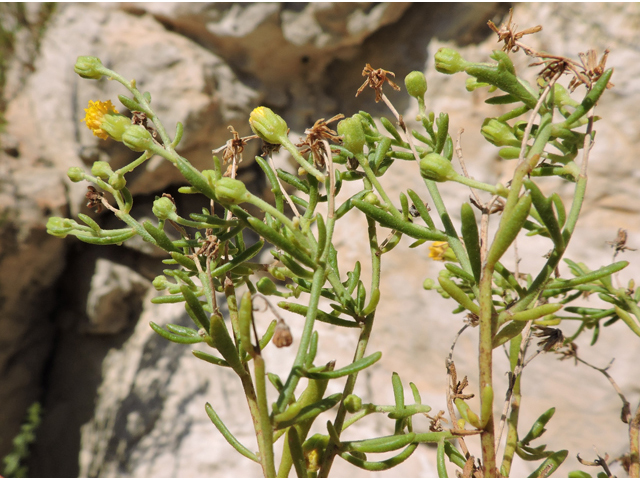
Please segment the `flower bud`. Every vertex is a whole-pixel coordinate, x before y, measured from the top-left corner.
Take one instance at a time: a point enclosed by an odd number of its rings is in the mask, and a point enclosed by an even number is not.
[[[176,215],[176,206],[170,198],[166,197],[162,197],[156,199],[153,203],[152,211],[155,216],[160,220],[173,219]]]
[[[262,277],[256,284],[257,289],[261,294],[266,295],[270,295],[277,294],[278,290],[274,282],[270,278],[266,277]]]
[[[343,136],[343,146],[352,153],[356,155],[363,153],[363,149],[366,142],[365,135],[360,115],[356,115],[345,119],[338,123],[337,130],[339,135]]]
[[[430,278],[426,278],[423,283],[423,289],[428,290],[432,290],[432,289],[436,288],[436,284],[434,280]]]
[[[215,194],[219,201],[223,203],[239,204],[248,200],[249,194],[244,183],[240,180],[224,177],[215,181],[214,186]]]
[[[76,61],[74,67],[74,71],[83,78],[90,79],[100,79],[103,75],[100,67],[103,67],[102,63],[97,57],[85,56],[79,56]]]
[[[80,167],[70,167],[67,172],[67,176],[72,182],[77,183],[83,180],[84,180],[85,173],[83,169]]]
[[[59,217],[52,217],[48,219],[46,226],[48,234],[61,238],[65,238],[74,228],[76,224],[73,220]]]
[[[439,182],[444,182],[450,180],[454,180],[458,175],[453,168],[450,161],[438,154],[434,153],[430,153],[420,160],[420,173],[423,178]]]
[[[249,121],[252,131],[266,142],[273,144],[282,144],[282,137],[286,137],[289,128],[283,118],[276,114],[271,109],[261,106],[256,108],[251,112]]]
[[[413,97],[421,99],[423,98],[427,90],[427,82],[425,76],[422,72],[418,71],[413,71],[405,77],[405,85],[408,93]]]
[[[126,181],[123,174],[113,173],[109,178],[108,183],[116,190],[122,190],[126,185]]]
[[[129,125],[122,137],[122,142],[130,149],[137,152],[142,152],[148,150],[153,143],[152,135],[148,130],[141,125]]]
[[[362,402],[361,398],[354,394],[351,394],[346,397],[344,401],[344,405],[348,413],[355,413],[362,408]]]
[[[122,137],[128,128],[132,126],[130,118],[124,115],[113,113],[109,113],[104,115],[101,125],[101,129],[118,142],[122,141]]]
[[[512,129],[506,122],[502,122],[494,118],[488,118],[483,123],[481,130],[482,135],[491,143],[497,146],[505,146],[518,147],[521,143],[514,134]]]
[[[435,55],[435,67],[438,72],[446,74],[454,74],[463,71],[470,63],[465,61],[457,51],[449,48],[440,48]]]
[[[379,206],[381,204],[380,203],[379,199],[375,193],[371,192],[368,192],[363,199],[363,201],[375,206]]]
[[[114,173],[108,162],[104,161],[95,161],[91,169],[91,174],[104,180],[106,180]]]
[[[156,277],[155,278],[152,283],[153,287],[158,291],[160,291],[166,289],[170,284],[170,283],[164,275],[160,275]]]

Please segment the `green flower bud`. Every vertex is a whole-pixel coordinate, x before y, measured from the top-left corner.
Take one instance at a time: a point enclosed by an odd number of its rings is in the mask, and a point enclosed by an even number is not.
[[[361,398],[354,394],[350,394],[345,398],[344,403],[347,412],[351,413],[355,413],[362,408],[362,402]]]
[[[102,62],[97,57],[85,56],[79,56],[76,61],[74,67],[74,71],[83,78],[90,79],[100,79],[103,75],[101,72]]]
[[[159,275],[153,280],[152,284],[154,288],[158,291],[164,290],[165,289],[169,287],[170,283],[164,275]]]
[[[77,183],[83,180],[84,180],[85,173],[83,169],[80,167],[70,167],[67,172],[67,176],[72,182]]]
[[[170,198],[166,197],[160,197],[155,200],[153,204],[152,211],[155,216],[160,220],[172,219],[176,217],[176,206]]]
[[[122,190],[126,185],[126,181],[123,174],[113,173],[109,178],[108,183],[116,190]]]
[[[273,144],[282,144],[282,137],[286,137],[289,128],[283,118],[274,113],[271,109],[261,106],[256,108],[251,112],[249,121],[252,131],[266,142]]]
[[[249,193],[244,183],[240,180],[224,177],[215,181],[214,186],[215,194],[219,201],[223,203],[239,204],[246,201],[249,197]]]
[[[425,76],[422,72],[418,71],[413,71],[405,77],[405,84],[407,91],[411,96],[419,99],[423,98],[427,90],[427,82]]]
[[[270,278],[266,277],[262,277],[256,284],[257,289],[261,294],[266,295],[272,295],[278,293],[278,290],[274,282]]]
[[[116,141],[122,141],[122,138],[127,129],[132,126],[130,118],[124,115],[113,113],[104,114],[100,128]]]
[[[454,74],[463,71],[471,63],[464,60],[458,52],[449,48],[440,48],[435,55],[435,67],[438,72],[446,74]]]
[[[355,155],[363,153],[363,149],[366,142],[364,130],[362,124],[361,116],[357,115],[345,119],[338,123],[337,127],[337,131],[339,135],[343,136],[343,146]]]
[[[61,238],[65,238],[74,228],[76,224],[73,220],[59,217],[52,217],[48,219],[46,226],[48,234]]]
[[[497,146],[505,146],[518,147],[521,143],[519,139],[514,135],[513,130],[506,122],[502,122],[494,118],[487,118],[483,123],[481,130],[482,135],[491,143]]]
[[[427,290],[431,290],[435,288],[436,288],[436,284],[434,280],[430,278],[427,278],[423,283],[423,289]]]
[[[142,152],[148,150],[153,143],[152,135],[148,130],[141,125],[129,125],[128,127],[122,136],[122,142],[130,149],[137,152]]]
[[[450,161],[438,154],[434,153],[428,154],[420,160],[420,172],[422,177],[431,180],[438,182],[443,182],[456,179],[458,175],[455,171]]]
[[[371,192],[368,192],[363,199],[363,201],[375,206],[379,206],[380,202],[379,199],[375,193]]]
[[[104,161],[96,161],[93,165],[91,170],[91,174],[104,180],[106,180],[114,173],[108,162]]]

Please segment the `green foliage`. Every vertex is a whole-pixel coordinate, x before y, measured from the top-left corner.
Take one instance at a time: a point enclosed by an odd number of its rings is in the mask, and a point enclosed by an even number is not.
[[[76,70],[83,78],[96,79],[106,76],[123,84],[132,97],[119,96],[121,102],[154,123],[157,139],[139,122],[127,126],[119,119],[116,129],[109,102],[91,102],[86,125],[102,138],[111,137],[143,155],[115,172],[99,161],[89,173],[76,166],[68,172],[72,182],[86,180],[115,198],[114,206],[95,187],[88,196],[92,205],[108,208],[127,226],[106,231],[87,216],[79,216],[85,226],[70,219],[50,218],[48,232],[61,238],[70,235],[92,244],[119,244],[136,235],[167,252],[167,269],[152,284],[165,294],[154,299],[154,303],[183,303],[196,328],[150,325],[153,330],[169,341],[186,344],[205,343],[216,353],[194,351],[195,357],[222,368],[230,367],[241,380],[259,445],[257,454],[242,446],[208,402],[205,411],[222,435],[242,455],[261,464],[265,476],[288,476],[293,467],[298,476],[327,476],[337,456],[364,470],[376,471],[394,467],[411,456],[420,442],[437,445],[439,475],[447,476],[445,456],[470,476],[478,466],[454,447],[452,440],[480,434],[483,476],[509,475],[514,454],[528,461],[541,462],[533,474],[544,477],[556,470],[569,453],[529,445],[542,435],[555,409],[545,412],[522,439],[518,433],[518,409],[512,410],[506,421],[507,441],[501,465],[496,452],[502,433],[493,416],[494,403],[505,397],[494,390],[492,372],[493,350],[505,343],[510,359],[512,384],[506,394],[506,410],[519,395],[524,356],[533,326],[542,338],[540,352],[556,350],[579,359],[570,342],[585,330],[594,329],[594,343],[602,328],[621,318],[640,337],[639,294],[614,286],[611,275],[628,265],[623,261],[594,270],[566,259],[574,277],[564,278],[554,275],[571,239],[585,195],[589,151],[593,141],[593,108],[608,86],[612,71],[603,68],[573,79],[573,87],[584,83],[588,89],[581,100],[574,100],[555,83],[571,60],[548,65],[535,88],[518,76],[507,52],[493,51],[493,63],[471,63],[449,48],[436,53],[436,69],[444,74],[465,73],[470,76],[469,90],[486,87],[503,92],[486,103],[508,105],[510,112],[483,121],[481,132],[491,144],[512,149],[501,156],[516,159],[510,183],[493,185],[470,179],[458,151],[463,173],[457,173],[448,114],[427,112],[424,99],[428,84],[421,72],[411,72],[405,83],[418,104],[420,131],[410,131],[382,91],[392,72],[365,67],[366,85],[375,90],[376,99],[386,102],[396,118],[375,120],[363,110],[339,122],[336,133],[327,124],[343,116],[309,127],[302,150],[288,139],[286,121],[267,107],[256,107],[249,120],[253,131],[266,142],[264,152],[272,151],[275,143],[288,151],[301,167],[296,175],[272,168],[268,153],[255,159],[271,185],[273,205],[254,195],[235,176],[240,146],[250,138],[227,142],[223,160],[232,163],[231,178],[223,175],[220,159],[213,157],[213,170],[199,171],[174,151],[183,134],[180,123],[172,140],[151,107],[151,96],[94,57],[79,57]],[[425,281],[425,286],[456,302],[455,312],[467,311],[468,325],[479,327],[480,411],[475,413],[466,401],[466,378],[458,383],[452,354],[447,363],[453,394],[447,394],[451,429],[442,427],[442,412],[433,418],[429,433],[414,431],[413,416],[430,412],[412,383],[414,404],[406,404],[400,374],[392,374],[395,405],[374,405],[352,395],[359,373],[381,360],[382,352],[366,353],[378,306],[386,297],[379,287],[383,255],[398,245],[403,234],[416,240],[411,249],[433,240],[429,257],[447,262],[437,281]],[[179,192],[203,194],[212,207],[183,218],[170,197],[157,198],[152,211],[158,221],[141,223],[130,214],[133,203],[124,176],[156,154],[175,165],[188,183]],[[366,217],[372,275],[368,287],[360,278],[361,266],[339,264],[332,234],[350,209]],[[291,345],[291,334],[268,297],[298,298],[298,302],[281,301],[277,306],[305,317],[303,330],[287,379],[269,373],[262,354],[271,339],[277,348]],[[315,321],[360,330],[351,364],[314,364],[320,343]],[[539,272],[510,271],[504,264],[511,247],[523,233],[546,237],[554,244]],[[409,190],[400,194],[400,207],[389,197],[381,180],[397,159],[413,161],[424,182],[424,192]],[[394,421],[394,435],[351,441],[342,439],[346,428],[377,412]],[[471,188],[474,201],[454,208],[461,211],[461,225],[455,226],[441,197],[438,183],[453,182]],[[573,184],[575,193],[567,209],[556,191],[545,197],[541,186],[547,176],[558,176]],[[258,333],[253,318],[255,296],[260,296],[279,320]],[[583,294],[596,293],[614,308],[600,309],[573,306]],[[318,414],[334,410],[335,414],[325,433],[306,438]],[[269,242],[276,263],[260,264],[250,261]],[[338,197],[343,182],[356,182],[362,190],[340,203]],[[324,396],[328,382],[341,377],[348,378],[342,393]],[[580,326],[567,342],[558,326],[566,321]],[[285,435],[285,448],[277,469],[273,443]],[[399,452],[384,461],[368,461],[367,453]],[[218,297],[224,296],[229,309],[228,320],[220,316]],[[269,405],[266,390],[267,379],[277,391],[277,400]],[[182,233],[180,240],[171,240],[164,231],[170,225]],[[498,232],[489,240],[486,225],[496,218]],[[378,240],[378,227],[393,229],[387,240]],[[331,311],[319,310],[319,298],[329,299]],[[241,207],[250,203],[262,213],[256,217]],[[423,199],[428,193],[435,211],[432,217]],[[289,196],[281,182],[294,186],[297,194]],[[301,379],[307,386],[297,398],[295,392]],[[248,230],[262,238],[250,245]],[[187,236],[184,226],[197,231]],[[547,58],[528,49],[527,54]]]
[[[42,411],[40,404],[37,401],[28,408],[26,417],[17,436],[13,440],[13,447],[11,452],[3,458],[3,476],[10,478],[26,478],[28,473],[28,468],[25,464],[30,455],[29,448],[36,438],[36,431],[41,421]]]

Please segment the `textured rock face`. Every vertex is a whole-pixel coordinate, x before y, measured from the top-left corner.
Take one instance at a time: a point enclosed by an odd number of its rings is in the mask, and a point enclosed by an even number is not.
[[[182,305],[152,305],[149,281],[163,269],[156,252],[133,242],[122,247],[94,247],[47,236],[44,226],[48,217],[90,212],[82,205],[86,184],[71,184],[64,173],[70,166],[86,166],[101,158],[118,167],[134,157],[119,144],[100,141],[79,123],[88,99],[114,99],[124,92],[116,82],[82,80],[72,72],[77,55],[94,55],[153,94],[153,104],[168,129],[181,120],[186,129],[180,152],[202,169],[210,163],[211,151],[229,139],[228,124],[246,135],[248,112],[260,103],[274,108],[288,121],[294,139],[318,118],[363,110],[389,115],[370,98],[354,97],[365,62],[394,71],[400,81],[409,70],[425,70],[429,84],[427,108],[450,113],[451,134],[465,127],[462,144],[471,176],[494,184],[509,174],[514,164],[497,160],[497,150],[484,142],[478,130],[485,116],[494,115],[495,109],[482,103],[484,92],[466,93],[463,76],[446,77],[434,72],[432,56],[444,42],[459,42],[464,58],[485,62],[496,42],[484,25],[490,17],[498,24],[506,8],[490,4],[456,5],[408,4],[59,4],[40,33],[30,27],[16,33],[16,49],[8,64],[4,93],[6,128],[0,139],[0,300],[0,458],[7,452],[26,408],[35,398],[44,401],[45,414],[30,465],[34,476],[259,476],[260,468],[230,448],[206,416],[203,404],[210,402],[239,440],[252,449],[257,449],[237,377],[194,358],[187,347],[166,342],[151,331],[147,322],[189,324]],[[597,141],[591,155],[589,193],[569,257],[595,268],[610,262],[611,251],[604,241],[613,239],[619,227],[629,230],[630,246],[637,246],[640,174],[637,165],[638,138],[640,9],[637,5],[521,5],[514,12],[520,26],[544,25],[543,35],[526,38],[533,47],[572,56],[589,48],[610,49],[616,87],[598,106]],[[426,251],[397,248],[384,257],[382,300],[369,351],[384,351],[382,362],[360,379],[357,393],[376,404],[392,403],[391,371],[418,386],[425,404],[444,410],[445,374],[444,359],[462,320],[437,294],[421,290],[423,279],[436,276],[440,265],[428,260]],[[551,405],[559,408],[545,438],[551,449],[570,448],[570,456],[560,474],[579,468],[574,454],[590,457],[592,445],[614,457],[625,451],[626,425],[619,422],[620,402],[603,375],[541,355],[529,368],[524,384],[522,425],[527,426]],[[604,367],[615,354],[616,361],[609,371],[632,402],[638,402],[638,340],[618,324],[603,330],[596,346],[580,350],[589,362]],[[152,198],[182,183],[171,165],[154,158],[128,180],[137,205],[134,217],[149,215]],[[365,221],[353,214],[336,236],[341,265],[360,260],[367,276]],[[321,324],[319,363],[335,359],[338,365],[349,363],[355,337]],[[384,476],[435,476],[434,451],[422,445],[409,461]],[[384,179],[392,197],[409,188],[423,190],[413,165],[399,164]],[[475,382],[476,332],[466,333],[457,344],[457,369]],[[295,354],[291,349],[267,349],[268,369],[284,377]],[[354,426],[353,438],[393,433],[391,420],[373,417],[368,424]],[[257,192],[267,195],[260,170],[246,160],[241,173]],[[522,271],[541,262],[527,251],[546,251],[538,239],[520,246]],[[390,98],[408,120],[418,111],[402,94],[389,93]],[[640,277],[639,252],[625,253],[633,265],[619,276],[621,282]],[[465,189],[445,185],[444,200],[458,205],[469,194]],[[365,476],[364,472],[337,460],[334,475]],[[24,20],[32,27],[42,20],[44,7],[29,7]],[[505,383],[506,362],[496,355],[495,380]],[[284,315],[296,338],[300,337],[301,318]],[[519,462],[513,474],[526,475],[534,468]],[[198,205],[189,197],[182,206],[193,211]],[[266,312],[256,318],[264,327],[271,319]],[[97,221],[115,226],[114,219],[104,214]],[[522,57],[516,66],[521,72],[530,61]],[[1,21],[5,30],[11,19],[9,11]],[[331,384],[329,393],[340,391],[340,384]],[[568,199],[572,190],[565,184],[562,191]]]

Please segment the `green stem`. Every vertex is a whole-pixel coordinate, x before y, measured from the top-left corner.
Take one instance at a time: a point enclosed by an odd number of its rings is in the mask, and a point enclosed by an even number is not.
[[[273,447],[273,431],[270,419],[268,405],[266,390],[266,372],[264,358],[259,354],[254,357],[255,381],[257,396],[257,406],[259,422],[256,426],[256,432],[260,453],[260,462],[262,466],[265,478],[275,478],[276,474]]]
[[[322,287],[325,281],[325,266],[324,262],[320,262],[320,264],[314,273],[308,308],[297,354],[294,360],[291,371],[282,391],[281,391],[273,412],[274,415],[283,412],[293,395],[296,387],[300,379],[300,372],[304,366],[305,359],[307,354],[313,331],[314,324],[317,314],[319,301]]]
[[[380,260],[381,252],[377,240],[377,236],[374,219],[367,217],[372,267],[372,273],[371,292],[379,288],[381,264]],[[375,311],[365,317],[353,361],[358,361],[364,357],[372,329],[375,316]],[[318,477],[327,477],[338,449],[334,442],[330,440],[325,452]],[[343,401],[340,404],[334,423],[333,424],[339,435],[342,432],[347,411]],[[357,372],[348,376],[343,392],[343,400],[354,391],[355,384],[357,380],[358,373]]]
[[[356,154],[355,156],[365,173],[367,178],[375,188],[383,199],[387,208],[388,212],[398,219],[403,219],[402,215],[394,205],[388,196],[379,182],[373,171],[369,165],[367,158],[362,154]],[[364,189],[367,189],[366,184]]]

